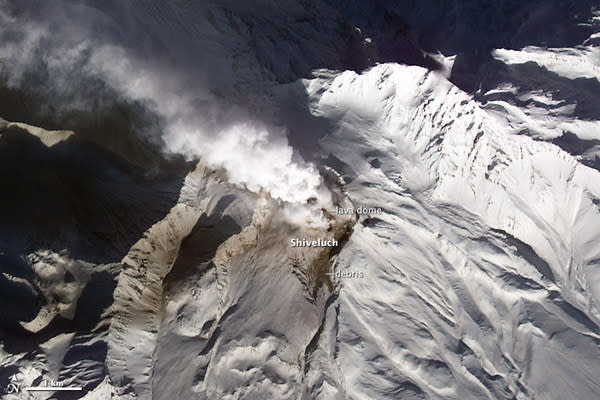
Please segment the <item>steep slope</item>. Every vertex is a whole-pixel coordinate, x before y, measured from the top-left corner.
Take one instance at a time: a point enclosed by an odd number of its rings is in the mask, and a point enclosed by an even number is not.
[[[256,397],[295,398],[301,387],[304,352],[320,324],[324,303],[332,286],[327,275],[331,248],[290,248],[290,238],[342,240],[352,225],[353,216],[331,216],[323,220],[317,207],[311,215],[264,195],[254,206],[256,199],[252,194],[230,186],[211,170],[200,167],[187,177],[179,202],[163,220],[153,226],[125,257],[114,294],[114,303],[106,316],[109,326],[106,364],[110,379],[103,385],[111,385],[118,398],[164,398],[174,394],[180,398],[233,396],[249,398]],[[224,227],[227,219],[231,230],[222,231],[220,241],[210,242],[209,238]]]
[[[600,397],[600,317],[598,124],[598,16],[585,25],[589,2],[552,8],[535,1],[520,8],[516,2],[437,1],[442,7],[427,15],[421,4],[367,3],[328,1],[336,10],[319,2],[158,1],[0,2],[2,77],[7,96],[0,110],[52,114],[52,118],[30,117],[59,129],[86,126],[89,137],[0,120],[0,184],[13,195],[0,199],[0,300],[18,305],[0,310],[0,393],[9,400],[23,396],[1,392],[9,381],[34,386],[46,378],[83,387],[82,392],[26,394],[29,398],[140,399],[587,399]],[[517,12],[515,20],[493,20],[487,36],[482,33],[497,10]],[[446,71],[394,64],[365,67],[387,57]],[[163,158],[157,147],[181,154],[194,162],[187,165]],[[335,245],[298,247],[291,240],[339,242]],[[467,26],[479,11],[485,18],[472,22],[481,37],[469,37]],[[460,55],[449,57],[426,55],[437,46]],[[37,100],[23,110],[11,103],[14,98]],[[552,48],[544,48],[538,37],[549,30]],[[519,34],[506,33],[509,21]],[[352,27],[342,15],[366,31]]]
[[[225,184],[223,177],[199,165],[198,169],[188,175],[178,203],[163,220],[154,225],[131,249],[122,261],[122,267],[114,294],[114,302],[108,314],[110,321],[108,344],[107,364],[111,379],[119,388],[121,395],[131,391],[132,395],[147,398],[152,398],[151,383],[153,364],[153,355],[161,322],[164,295],[163,288],[164,280],[174,264],[183,239],[190,234],[203,215],[228,215],[228,210],[251,207],[253,199]],[[220,200],[230,198],[226,203]],[[202,247],[206,243],[198,243]],[[210,252],[210,248],[202,250]],[[236,217],[243,218],[243,214]]]
[[[39,384],[43,379],[60,380],[65,384],[81,384],[86,390],[94,387],[105,377],[106,330],[99,326],[104,310],[112,304],[116,277],[121,269],[118,262],[143,232],[160,218],[176,202],[180,184],[176,174],[158,179],[141,176],[136,168],[127,162],[84,140],[72,131],[51,131],[21,123],[11,123],[1,120],[0,125],[0,183],[5,192],[0,201],[0,280],[2,308],[0,315],[0,337],[1,349],[0,366],[3,397],[10,378],[24,385]]]
[[[600,87],[598,69],[600,65],[600,54],[598,50],[598,37],[600,30],[600,10],[592,10],[590,20],[579,24],[589,32],[589,36],[572,47],[558,47],[550,48],[538,45],[528,46],[520,49],[498,48],[491,51],[489,57],[480,57],[478,61],[456,58],[451,79],[458,84],[462,82],[472,87],[475,97],[485,108],[502,121],[511,132],[528,135],[540,140],[550,141],[576,157],[582,163],[597,169],[600,165],[598,160]]]
[[[381,215],[361,218],[335,266],[341,270],[365,270],[365,279],[340,279],[338,299],[328,307],[325,332],[311,360],[312,393],[306,398],[478,398],[562,398],[585,399],[596,396],[600,390],[594,377],[599,373],[598,245],[600,215],[596,204],[600,190],[598,172],[584,166],[555,146],[514,134],[443,77],[417,67],[381,65],[360,76],[350,72],[306,82],[315,115],[334,120],[336,129],[321,140],[324,156],[338,158],[351,202],[384,209]]]

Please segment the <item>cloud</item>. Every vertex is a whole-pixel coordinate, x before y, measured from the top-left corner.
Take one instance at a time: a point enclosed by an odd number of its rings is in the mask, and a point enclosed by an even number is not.
[[[55,102],[53,106],[65,109],[80,109],[91,111],[101,107],[114,92],[119,98],[143,104],[161,119],[160,140],[166,153],[182,154],[189,159],[199,159],[210,167],[221,167],[226,170],[232,183],[244,186],[253,191],[267,190],[273,197],[289,202],[304,202],[312,196],[328,203],[328,196],[316,167],[300,159],[289,144],[284,127],[277,127],[259,120],[248,111],[213,93],[204,86],[206,72],[194,69],[195,56],[185,57],[176,60],[156,50],[159,46],[140,43],[133,47],[132,38],[142,37],[144,26],[136,26],[135,18],[129,19],[126,27],[119,27],[113,16],[101,12],[96,8],[53,0],[41,6],[41,11],[29,4],[12,12],[0,12],[0,59],[9,85],[41,91]],[[177,39],[172,28],[169,32],[158,31],[149,33],[153,40],[168,42]],[[2,10],[16,9],[12,3],[0,2]],[[174,51],[179,55],[185,46],[177,44]],[[182,41],[189,40],[185,33],[181,32]]]

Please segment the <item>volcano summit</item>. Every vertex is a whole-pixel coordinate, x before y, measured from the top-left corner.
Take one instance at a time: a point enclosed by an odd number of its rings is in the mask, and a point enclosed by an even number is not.
[[[137,399],[452,400],[508,399],[588,400],[600,397],[600,5],[588,0],[560,2],[497,0],[368,1],[304,0],[214,1],[0,0],[0,347],[0,399],[131,400]]]

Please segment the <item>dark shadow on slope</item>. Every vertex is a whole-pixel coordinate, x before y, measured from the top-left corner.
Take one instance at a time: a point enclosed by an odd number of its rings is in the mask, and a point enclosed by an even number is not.
[[[90,79],[92,83],[80,81],[80,86],[90,91],[98,87],[90,93],[79,93],[79,97],[88,94],[89,110],[85,110],[61,106],[60,99],[54,99],[39,89],[9,87],[5,81],[6,77],[0,74],[0,117],[11,122],[22,122],[49,130],[71,130],[77,133],[77,137],[104,150],[105,155],[122,161],[143,171],[145,175],[154,176],[167,175],[185,167],[185,163],[180,159],[166,159],[160,150],[161,144],[155,131],[161,128],[161,121],[147,109],[146,105],[140,102],[119,101],[117,94],[103,83]],[[52,85],[48,82],[41,82],[45,85]]]
[[[560,309],[579,323],[584,326],[597,337],[600,336],[600,326],[586,315],[583,311],[577,308],[561,297],[560,293],[554,292],[548,298],[554,302]],[[596,344],[600,344],[600,339],[593,338]]]
[[[3,307],[0,314],[0,341],[3,345],[5,351],[13,354],[24,353],[34,350],[42,343],[62,333],[76,333],[76,337],[88,334],[97,327],[102,315],[113,302],[113,292],[116,286],[116,277],[105,271],[94,273],[78,298],[74,318],[70,320],[58,316],[46,327],[37,333],[32,333],[26,330],[20,325],[18,321],[28,321],[34,318],[39,311],[41,306],[46,304],[46,300],[37,292],[28,291],[25,296],[20,295],[10,296],[16,292],[17,284],[10,282],[6,287],[6,302],[1,303],[11,306]],[[0,275],[0,285],[2,280]]]
[[[534,62],[520,64],[508,65],[487,55],[468,57],[457,57],[451,77],[454,83],[465,89],[474,93],[474,98],[485,106],[488,102],[497,101],[503,101],[523,109],[529,107],[533,107],[544,110],[550,115],[564,113],[561,109],[569,105],[574,109],[567,112],[568,118],[586,121],[595,121],[600,120],[600,82],[594,78],[580,78],[570,79],[548,70]],[[591,168],[600,169],[600,161],[597,155],[597,150],[600,144],[599,140],[586,140],[578,138],[574,133],[564,130],[562,135],[550,141],[570,154],[577,156],[582,156],[581,162]],[[544,104],[532,98],[521,97],[540,90],[550,96],[550,100],[556,104]],[[511,85],[512,90],[487,94],[487,92],[503,85]],[[487,105],[488,109],[497,108],[502,113],[506,112],[501,105]]]
[[[142,169],[83,139],[76,136],[48,148],[37,138],[21,128],[8,128],[0,132],[0,186],[4,192],[0,199],[0,271],[8,276],[0,275],[0,341],[9,353],[34,352],[40,344],[61,333],[70,332],[87,333],[98,323],[101,314],[112,301],[114,278],[110,273],[95,273],[79,300],[75,319],[71,322],[58,317],[47,327],[37,334],[28,333],[18,322],[32,320],[46,302],[38,286],[38,280],[25,256],[40,249],[51,250],[72,259],[82,260],[95,264],[118,262],[151,225],[162,218],[177,201],[185,171],[175,169],[159,177],[149,178],[144,176]],[[73,280],[74,276],[67,274],[64,279]]]
[[[34,351],[39,349],[39,345],[63,333],[75,333],[68,352],[65,358],[64,364],[73,364],[78,361],[103,363],[106,353],[102,352],[98,353],[94,349],[104,345],[99,342],[89,341],[93,331],[101,319],[102,313],[106,311],[113,301],[113,292],[116,285],[116,277],[107,272],[94,273],[78,299],[75,315],[71,321],[58,316],[45,328],[37,333],[32,333],[19,326],[18,321],[25,321],[33,319],[39,310],[40,306],[45,303],[44,299],[36,293],[30,294],[30,298],[22,299],[18,297],[7,298],[6,302],[1,303],[11,306],[1,308],[4,314],[8,309],[13,311],[0,320],[0,342],[8,353],[15,354],[32,352],[27,357],[33,358]],[[34,313],[28,311],[31,306],[26,305],[36,302],[37,308]],[[107,329],[104,327],[98,330],[94,331],[93,335],[99,335]],[[104,375],[97,377],[94,386],[100,383]],[[13,293],[8,290],[7,295]],[[14,289],[14,284],[9,289]]]
[[[435,0],[426,2],[410,0],[377,0],[366,2],[359,0],[326,0],[327,3],[343,15],[354,25],[360,28],[365,36],[372,38],[374,43],[374,62],[396,62],[419,65],[434,70],[436,63],[423,52],[432,53],[440,52],[446,55],[456,55],[487,54],[491,49],[500,48],[518,49],[531,45],[546,47],[570,47],[580,44],[591,35],[592,29],[589,23],[592,6],[596,5],[593,0],[570,0],[561,2],[505,0],[491,2],[475,0]]]
[[[288,85],[288,90],[279,101],[277,107],[277,123],[287,127],[288,131],[288,140],[290,144],[302,157],[305,161],[314,161],[319,153],[319,140],[335,128],[335,122],[327,118],[323,118],[312,114],[308,104],[309,100],[309,96],[304,85],[299,82]]]
[[[548,70],[534,62],[529,62],[521,64],[508,65],[489,56],[463,65],[455,63],[455,70],[474,68],[462,75],[457,70],[454,80],[460,80],[464,76],[475,78],[472,82],[466,83],[471,89],[476,90],[475,99],[483,103],[494,100],[503,100],[521,107],[531,105],[540,107],[544,106],[533,99],[523,100],[518,97],[540,89],[551,95],[551,99],[558,104],[545,105],[550,112],[566,105],[574,105],[572,115],[583,120],[600,120],[600,82],[594,78],[580,78],[570,79]],[[486,95],[487,91],[498,88],[502,83],[509,84],[516,89],[516,93],[505,92]]]
[[[600,171],[600,140],[592,139],[589,140],[581,139],[571,132],[566,131],[561,136],[554,139],[551,142],[573,155],[581,156],[580,161],[582,164],[594,169]]]
[[[2,327],[15,326],[19,320],[28,321],[34,319],[40,309],[41,305],[45,302],[42,296],[38,292],[36,286],[33,285],[34,277],[30,267],[22,260],[15,264],[7,263],[7,256],[0,256],[0,271],[14,277],[26,276],[23,281],[17,281],[7,278],[4,274],[0,274],[0,302],[3,306],[0,309],[0,340],[2,337]]]
[[[491,229],[491,232],[509,245],[514,246],[517,250],[517,254],[522,257],[528,262],[546,279],[547,279],[553,283],[556,283],[555,277],[548,263],[539,256],[531,246],[510,234],[502,230],[496,229]]]
[[[425,2],[406,0],[378,0],[367,2],[356,0],[326,0],[327,4],[334,8],[362,31],[363,36],[371,38],[369,62],[372,66],[377,62],[395,62],[422,66],[431,70],[439,68],[439,64],[428,55],[440,52],[445,55],[456,55],[449,80],[462,90],[475,94],[475,98],[484,103],[499,96],[510,103],[521,107],[536,100],[521,101],[517,98],[520,94],[539,89],[552,93],[553,100],[558,100],[560,104],[549,106],[549,113],[565,105],[575,105],[573,116],[580,119],[600,120],[600,83],[595,79],[568,79],[551,72],[533,63],[517,65],[507,65],[493,58],[491,52],[495,49],[521,49],[528,46],[535,46],[543,48],[567,48],[582,45],[599,27],[591,23],[593,7],[599,7],[595,0],[569,0],[560,2],[503,0],[493,2],[474,0],[436,0]],[[573,150],[573,146],[589,145],[580,140],[577,144],[568,133],[554,143],[574,155],[583,155],[581,163],[596,169],[600,169],[600,157],[594,144],[583,151]],[[506,93],[484,96],[486,91],[497,88],[500,83],[509,83],[519,91],[513,95]]]
[[[100,320],[103,313],[112,305],[113,299],[113,293],[117,284],[117,277],[107,272],[100,272],[94,274],[82,292],[78,300],[75,316],[72,322],[73,328],[79,332],[91,332],[96,326]]]
[[[75,377],[84,381],[73,380],[72,386],[78,385],[84,389],[80,392],[57,392],[52,398],[58,400],[73,400],[81,398],[98,386],[104,379],[108,372],[105,363],[108,351],[108,346],[106,342],[101,340],[89,341],[90,337],[76,337],[70,344],[69,349],[65,355],[62,363],[63,367],[59,374],[59,380],[69,380]]]
[[[177,200],[179,191],[183,181],[183,174],[172,176],[168,179],[153,180],[144,178],[141,170],[115,157],[103,150],[75,136],[50,148],[46,147],[38,138],[19,128],[11,128],[2,132],[0,138],[0,185],[6,194],[0,197],[0,252],[16,259],[23,254],[42,248],[58,252],[67,250],[70,257],[97,263],[117,262],[148,227],[164,216]]]
[[[215,210],[215,214],[210,215],[202,214],[190,234],[183,240],[176,260],[171,270],[164,279],[165,294],[167,295],[176,287],[178,283],[195,274],[204,272],[201,266],[211,260],[214,256],[218,247],[230,237],[240,232],[242,228],[229,216],[222,214],[228,205],[236,199],[231,194],[220,199]]]
[[[560,147],[571,154],[576,155],[581,155],[589,149],[596,146],[600,146],[600,140],[594,139],[587,140],[581,139],[574,134],[570,132],[564,132],[563,135],[552,140],[552,143]]]
[[[560,109],[566,106],[573,106],[573,111],[568,113],[569,117],[581,120],[595,121],[600,120],[600,82],[593,78],[583,78],[569,79],[546,69],[533,62],[511,65],[507,65],[500,61],[492,59],[491,55],[474,60],[462,59],[457,58],[453,72],[453,80],[463,87],[475,92],[475,99],[485,105],[491,101],[503,101],[521,108],[532,106],[537,108],[546,109],[549,114],[562,113]],[[600,161],[596,154],[600,141],[579,139],[573,132],[564,131],[562,135],[550,141],[572,155],[582,156],[582,163],[592,168],[600,169]],[[533,99],[525,99],[520,96],[541,90],[551,96],[551,100],[557,104],[542,104]],[[509,84],[515,92],[507,91],[485,94],[490,90],[500,87],[504,84]],[[498,111],[504,112],[502,108]]]

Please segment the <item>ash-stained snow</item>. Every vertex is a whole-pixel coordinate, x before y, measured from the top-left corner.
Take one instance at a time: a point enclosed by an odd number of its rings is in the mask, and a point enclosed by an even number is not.
[[[463,55],[440,54],[418,58],[435,60],[442,68],[373,63],[378,38],[368,39],[334,10],[320,3],[264,1],[252,6],[229,0],[210,4],[145,2],[140,6],[91,1],[47,18],[55,24],[72,15],[98,22],[73,30],[60,24],[45,51],[40,47],[51,23],[24,36],[31,52],[15,52],[15,46],[0,46],[5,61],[36,67],[35,58],[43,53],[44,68],[28,71],[42,83],[44,73],[58,80],[46,89],[65,107],[73,107],[90,93],[73,91],[68,79],[99,79],[103,100],[113,95],[142,105],[157,115],[166,150],[190,156],[184,173],[159,183],[126,163],[136,155],[117,137],[110,154],[83,146],[78,132],[44,129],[0,119],[0,152],[20,167],[14,148],[36,153],[23,166],[0,178],[14,187],[15,177],[23,177],[50,200],[47,204],[25,201],[17,216],[35,218],[56,207],[52,228],[71,224],[67,235],[27,235],[26,228],[0,237],[23,246],[18,254],[9,253],[0,242],[0,286],[16,305],[2,310],[0,336],[0,396],[4,399],[300,399],[304,400],[429,399],[600,399],[600,245],[599,89],[597,32],[576,47],[547,48],[540,45],[492,50],[479,67],[465,72]],[[84,388],[80,393],[5,393],[8,381],[37,386],[44,378]],[[339,248],[291,247],[291,239],[338,240]],[[368,215],[333,213],[334,207],[382,209]],[[25,6],[32,26],[43,13]],[[21,23],[8,13],[9,29],[19,31]],[[464,77],[478,83],[472,92],[460,84]],[[65,52],[78,62],[74,66],[57,56]],[[70,47],[92,31],[99,35]],[[64,155],[77,151],[83,155],[74,161]],[[30,225],[41,231],[46,219]],[[16,81],[32,75],[14,73]],[[597,31],[598,16],[590,24]]]

